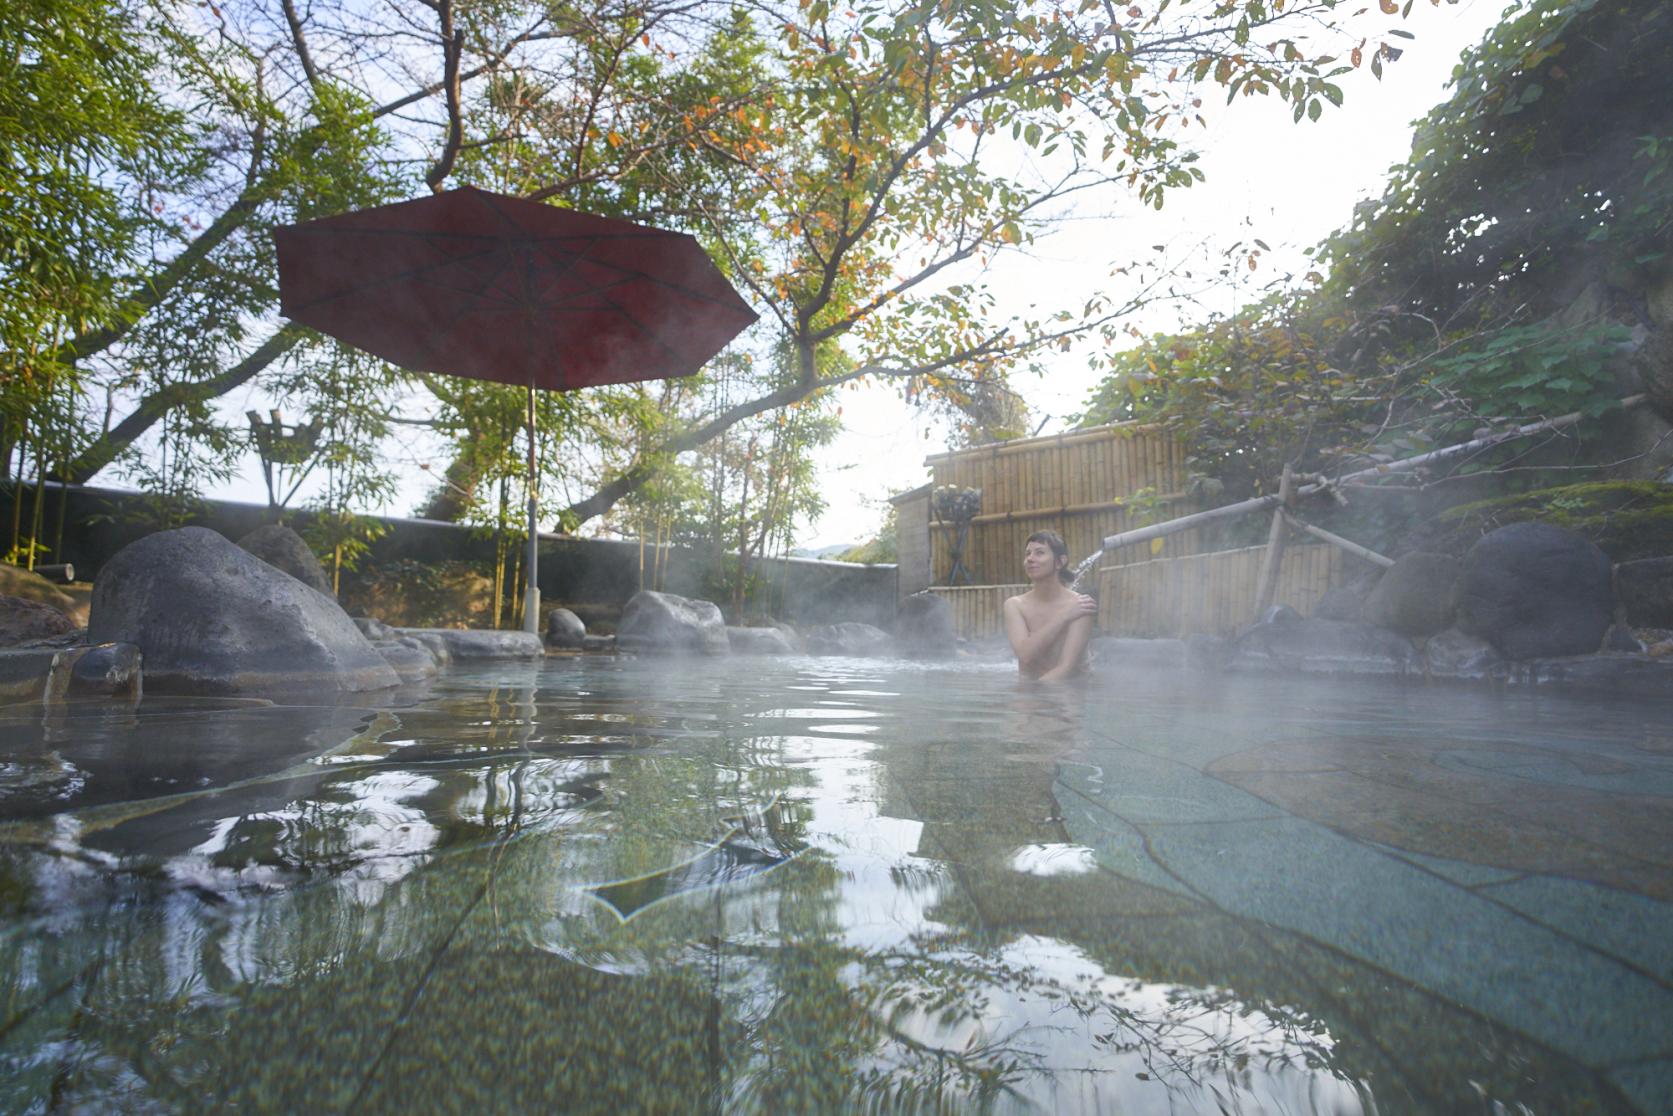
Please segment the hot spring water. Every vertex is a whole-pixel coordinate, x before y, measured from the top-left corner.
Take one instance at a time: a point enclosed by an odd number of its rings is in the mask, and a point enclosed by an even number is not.
[[[1673,723],[1665,706],[1597,704],[1536,694],[1229,679],[1203,690],[1175,679],[1098,678],[1082,688],[1023,686],[1009,662],[938,664],[795,658],[680,662],[587,659],[450,674],[413,703],[382,708],[149,699],[134,713],[0,712],[0,1107],[8,1111],[597,1111],[1498,1112],[1662,1112],[1673,1108]]]

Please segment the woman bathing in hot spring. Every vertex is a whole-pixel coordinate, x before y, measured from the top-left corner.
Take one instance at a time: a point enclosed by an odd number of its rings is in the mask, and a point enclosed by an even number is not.
[[[1030,534],[1024,549],[1024,572],[1033,586],[1027,593],[1007,599],[1002,607],[1005,630],[1023,676],[1045,682],[1070,677],[1084,671],[1097,603],[1091,597],[1069,590],[1073,577],[1068,568],[1068,548],[1060,536],[1049,530]]]

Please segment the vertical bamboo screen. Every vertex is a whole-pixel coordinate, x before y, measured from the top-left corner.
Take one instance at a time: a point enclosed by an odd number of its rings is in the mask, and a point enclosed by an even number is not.
[[[1228,635],[1252,621],[1264,546],[1101,567],[1098,572],[1099,608],[1098,628],[1102,634],[1175,639],[1193,633]],[[1341,550],[1325,545],[1292,545],[1284,551],[1276,599],[1307,615],[1327,589],[1341,580],[1344,558]],[[1027,590],[1026,584],[937,588],[930,590],[951,603],[956,633],[965,638],[984,639],[1002,635],[1001,608],[1004,600]]]
[[[1185,484],[1184,451],[1177,441],[1158,428],[1134,424],[1120,424],[1041,438],[1016,440],[927,458],[935,485],[981,488],[983,513],[974,519],[965,561],[978,585],[1013,581],[1020,576],[1021,555],[1027,536],[1041,529],[1053,529],[1065,539],[1074,562],[1098,549],[1105,537],[1155,520],[1183,515],[1200,509],[1181,494]],[[932,573],[936,582],[945,584],[950,571],[951,528],[931,520]],[[1163,499],[1159,510],[1148,511],[1146,519],[1118,503],[1147,488]],[[1168,555],[1196,552],[1193,532],[1167,539]],[[1137,547],[1108,557],[1106,564],[1137,563],[1150,555]]]

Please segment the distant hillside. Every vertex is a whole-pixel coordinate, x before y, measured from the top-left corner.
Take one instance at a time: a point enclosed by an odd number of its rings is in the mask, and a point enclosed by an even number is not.
[[[789,551],[789,556],[794,557],[821,559],[833,558],[855,548],[856,544],[852,543],[830,544],[816,549],[794,548]]]

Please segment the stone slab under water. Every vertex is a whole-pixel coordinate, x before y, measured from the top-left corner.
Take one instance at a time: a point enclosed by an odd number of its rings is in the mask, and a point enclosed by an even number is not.
[[[1106,677],[1079,687],[1026,686],[1008,665],[782,657],[682,663],[587,658],[461,666],[408,706],[160,700],[112,715],[10,709],[0,731],[0,1108],[306,1111],[922,1111],[1194,1112],[1665,1111],[1673,1085],[1673,761],[1666,703],[1594,702],[1544,693],[1251,678]]]

